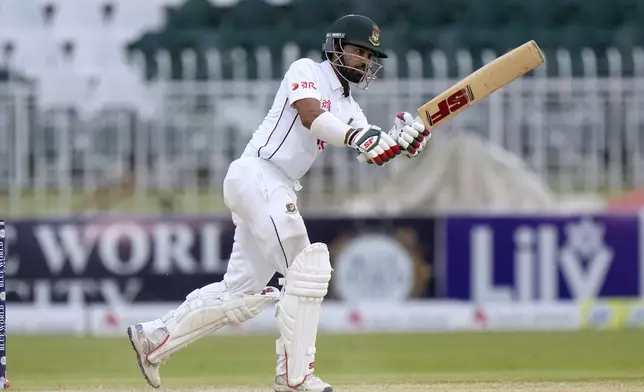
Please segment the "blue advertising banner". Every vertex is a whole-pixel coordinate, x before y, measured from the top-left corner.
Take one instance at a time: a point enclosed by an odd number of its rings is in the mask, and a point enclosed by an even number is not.
[[[448,298],[481,301],[528,301],[539,300],[548,301],[564,299],[583,300],[610,297],[644,297],[644,257],[641,222],[635,215],[527,216],[467,217],[448,217],[445,222],[445,247],[443,256],[441,289],[443,296]]]

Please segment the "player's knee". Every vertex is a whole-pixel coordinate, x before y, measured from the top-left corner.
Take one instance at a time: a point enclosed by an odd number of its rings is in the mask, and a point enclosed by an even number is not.
[[[286,279],[287,291],[296,296],[307,297],[314,297],[323,298],[327,293],[332,271],[328,249],[325,244],[319,243],[314,243],[304,248],[296,257],[293,263],[288,269]]]
[[[307,247],[311,244],[307,234],[305,233],[295,233],[291,235],[284,238],[283,242],[285,251],[287,255],[289,262],[289,266],[293,262],[298,255]]]
[[[277,257],[284,259],[284,267],[285,269],[292,265],[298,256],[310,243],[308,236],[304,233],[295,233],[291,235],[281,236],[278,241],[274,245],[273,254],[280,255]],[[284,274],[286,271],[279,271]]]

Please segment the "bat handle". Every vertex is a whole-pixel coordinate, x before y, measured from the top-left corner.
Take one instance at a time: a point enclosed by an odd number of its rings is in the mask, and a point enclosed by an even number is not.
[[[357,156],[357,160],[362,163],[366,163],[368,160],[367,156],[362,153],[361,153]]]
[[[357,160],[361,163],[365,163],[369,160],[365,154],[361,153],[357,156]],[[416,122],[423,123],[423,122],[420,116],[417,115],[414,119],[413,121]]]

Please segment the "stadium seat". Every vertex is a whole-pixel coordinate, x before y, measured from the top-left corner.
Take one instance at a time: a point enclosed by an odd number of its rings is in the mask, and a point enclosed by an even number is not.
[[[469,27],[488,28],[492,28],[505,25],[509,22],[511,10],[511,2],[508,0],[498,0],[491,2],[476,0],[460,0],[453,3],[455,7],[453,11],[455,23]]]
[[[372,0],[354,0],[351,4],[351,12],[366,16],[373,20],[382,28],[384,28],[393,24],[396,5],[400,3],[400,1],[393,1],[385,2],[375,5]]]
[[[509,24],[515,26],[528,27],[532,26],[537,27],[554,27],[561,23],[561,19],[558,12],[559,0],[543,0],[535,1],[513,0],[510,6],[512,11]]]
[[[29,1],[19,0],[2,0],[0,3],[0,29],[28,30],[43,27],[43,14],[42,12],[44,1],[40,0],[33,0]]]
[[[166,20],[165,27],[169,29],[180,30],[206,28],[217,28],[221,16],[217,9],[207,0],[188,0],[179,6],[166,8]]]
[[[644,3],[640,0],[620,0],[620,8],[622,11],[622,19],[623,23],[629,23],[635,25],[641,28],[642,21],[644,21]]]
[[[239,0],[0,0],[0,60],[11,60],[12,64],[29,75],[50,78],[52,64],[68,64],[63,58],[63,48],[73,48],[74,73],[95,74],[97,68],[104,67],[126,70],[123,48],[142,37],[147,57],[152,62],[157,47],[170,47],[177,53],[187,46],[204,51],[211,47],[227,50],[235,46],[243,46],[252,53],[259,46],[268,47],[272,54],[273,76],[282,77],[281,49],[286,42],[295,42],[302,47],[301,55],[320,50],[327,27],[338,17],[348,13],[364,14],[378,22],[383,30],[383,43],[403,57],[412,48],[424,56],[433,49],[440,48],[449,51],[456,47],[466,47],[476,51],[489,47],[499,53],[530,39],[536,39],[544,48],[569,47],[576,50],[584,46],[601,49],[610,46],[626,49],[644,42],[641,23],[644,18],[644,0],[612,0],[608,3],[600,0],[500,0],[491,3],[478,0],[453,0],[444,2],[416,0],[403,0],[383,2],[372,0],[297,0],[289,1]],[[156,30],[165,30],[164,34],[145,34]],[[252,63],[249,67],[252,73],[257,73]]]
[[[243,30],[252,30],[267,29],[273,26],[278,17],[278,8],[270,5],[263,0],[240,0],[236,6],[232,7],[229,15],[225,22],[225,26],[229,28]]]
[[[114,30],[126,31],[133,36],[142,34],[146,31],[159,28],[165,23],[165,11],[164,7],[151,1],[113,1],[105,3],[112,6],[113,12],[113,18],[110,27]]]
[[[412,0],[407,3],[409,20],[412,26],[419,28],[433,28],[448,25],[455,22],[455,10],[453,2],[437,1],[426,1]]]
[[[62,62],[61,41],[47,31],[39,29],[34,30],[17,32],[13,34],[3,36],[0,40],[3,49],[11,49],[11,52],[5,54],[10,55],[10,64],[31,76],[42,76],[42,73]]]
[[[80,28],[91,29],[99,29],[103,24],[103,16],[99,1],[95,0],[77,1],[52,0],[50,3],[55,9],[55,15],[53,19],[53,27],[57,29],[59,28],[76,29]]]
[[[596,1],[590,2],[590,5],[587,1],[581,0],[575,0],[580,10],[579,12],[581,21],[584,25],[589,27],[592,26],[602,28],[611,28],[621,25],[621,12],[612,2]]]
[[[325,30],[338,18],[352,11],[346,8],[342,0],[315,1],[309,0],[294,0],[292,4],[293,10],[293,28],[297,30],[303,30],[320,29]]]
[[[566,0],[561,2],[558,12],[563,24],[581,24],[588,27],[598,27],[605,28],[615,26],[619,24],[619,12],[613,1],[608,2],[595,0]]]

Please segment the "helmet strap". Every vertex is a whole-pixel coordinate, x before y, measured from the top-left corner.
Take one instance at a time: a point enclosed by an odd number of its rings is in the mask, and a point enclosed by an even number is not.
[[[333,39],[332,46],[334,53],[329,54],[329,51],[325,51],[326,57],[331,64],[343,88],[343,96],[347,98],[350,94],[350,83],[346,77],[343,73],[343,71],[346,67],[343,61],[344,55],[344,50],[340,42],[340,39]]]

